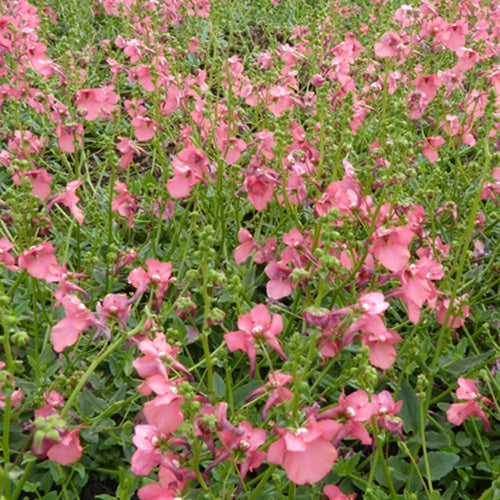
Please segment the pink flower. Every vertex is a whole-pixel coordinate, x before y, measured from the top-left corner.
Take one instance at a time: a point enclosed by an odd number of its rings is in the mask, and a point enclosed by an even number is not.
[[[112,201],[111,210],[118,213],[122,216],[127,218],[129,227],[134,227],[134,215],[138,208],[136,197],[131,193],[129,191],[125,183],[120,182],[116,182],[114,189],[121,194],[115,196]]]
[[[56,251],[52,244],[48,242],[44,242],[31,247],[23,252],[18,257],[18,264],[21,269],[26,269],[30,275],[38,279],[42,279],[50,283],[60,281],[65,273],[67,272],[65,268],[58,265],[55,253]]]
[[[312,415],[308,418],[307,426],[292,432],[285,428],[276,428],[275,432],[281,437],[268,448],[267,460],[272,463],[283,465],[289,479],[295,483],[300,485],[317,483],[329,473],[337,458],[337,450],[331,442],[342,426],[333,420],[324,420],[317,422]]]
[[[394,401],[391,394],[386,389],[379,394],[372,395],[372,402],[378,427],[383,428],[392,433],[397,433],[402,438],[402,433],[403,423],[402,419],[396,416],[400,411],[403,404],[402,400],[395,402]]]
[[[406,226],[394,226],[388,229],[381,227],[374,232],[373,239],[373,244],[370,250],[378,261],[386,268],[393,272],[397,272],[403,269],[410,259],[410,254],[408,247],[416,234]]]
[[[167,379],[170,373],[176,371],[185,375],[192,381],[194,376],[177,360],[178,347],[173,348],[166,340],[164,333],[158,331],[153,340],[147,338],[138,342],[138,348],[145,356],[136,359],[133,364],[139,375],[144,378],[148,378],[159,375]],[[147,392],[139,391],[148,396],[152,392]]]
[[[218,457],[214,462],[208,466],[207,470],[211,469],[216,465],[226,459],[231,458],[238,466],[242,480],[245,479],[248,472],[258,468],[266,458],[266,453],[258,450],[266,442],[266,430],[255,428],[247,421],[244,419],[234,431],[227,429],[223,430],[218,433],[219,438],[224,446],[218,450]]]
[[[14,176],[14,184],[20,185],[19,177],[24,177],[28,179],[32,186],[32,193],[36,196],[43,200],[47,199],[50,195],[51,189],[50,185],[52,178],[45,169],[43,169],[33,170],[34,171],[23,172],[19,174]]]
[[[144,406],[144,414],[148,423],[149,424],[156,427],[162,434],[172,434],[177,430],[180,424],[185,420],[182,412],[181,405],[184,400],[183,395],[171,391],[160,396],[156,396],[153,400],[147,402]]]
[[[443,276],[442,266],[431,256],[426,255],[419,249],[416,254],[420,254],[420,260],[411,265],[401,273],[401,286],[395,291],[394,295],[399,296],[408,309],[408,314],[409,320],[413,323],[418,323],[420,316],[420,310],[426,301],[432,307],[434,307],[438,292],[431,281],[440,280]]]
[[[160,262],[154,259],[148,259],[146,262],[147,271],[141,268],[137,268],[131,271],[128,277],[128,282],[137,290],[133,297],[128,302],[133,302],[151,286],[156,292],[156,297],[161,300],[166,292],[170,283],[176,281],[176,278],[171,276],[172,268],[172,264],[168,262]]]
[[[100,117],[105,118],[112,118],[112,113],[116,108],[119,101],[119,96],[113,92],[113,86],[107,86],[102,88],[82,89],[76,92],[75,102],[78,108],[83,111],[84,118],[88,121],[94,120]]]
[[[252,251],[260,248],[253,238],[250,232],[244,228],[240,228],[238,235],[238,241],[240,244],[234,251],[234,257],[236,264],[240,265],[242,263],[246,261]]]
[[[71,125],[67,125],[59,124],[56,129],[56,134],[57,132],[59,146],[62,152],[73,153],[75,152],[75,141],[80,147],[83,141],[82,136],[84,132],[84,129],[81,123],[76,123]]]
[[[467,401],[463,403],[457,403],[451,404],[447,411],[447,420],[454,425],[461,425],[466,418],[475,415],[482,419],[487,432],[490,428],[490,423],[481,407],[481,404],[487,404],[493,406],[493,402],[484,396],[480,394],[475,384],[474,380],[469,379],[459,378],[458,383],[459,387],[456,392],[457,397],[461,400]]]
[[[435,163],[438,159],[437,148],[445,144],[445,140],[439,135],[434,137],[427,137],[422,143],[422,152],[425,157],[430,161],[428,162]]]
[[[77,341],[80,334],[92,326],[98,327],[103,331],[107,331],[106,327],[96,319],[80,300],[79,298],[74,295],[63,296],[60,301],[66,312],[66,317],[53,326],[51,332],[51,339],[54,350],[59,353],[67,347],[74,345]]]
[[[420,93],[424,95],[426,103],[429,103],[436,95],[437,91],[442,84],[440,79],[438,75],[434,74],[429,74],[427,75],[423,75],[414,80],[413,84],[417,89]]]
[[[9,252],[15,245],[11,243],[9,239],[4,237],[5,238],[0,238],[0,263],[4,264],[6,268],[14,272],[18,270],[17,266],[15,264],[15,257]]]
[[[82,182],[81,180],[77,180],[68,183],[66,187],[64,192],[56,195],[52,197],[49,201],[47,205],[47,211],[51,210],[52,206],[57,203],[63,204],[65,206],[69,209],[71,213],[80,225],[83,223],[84,215],[83,211],[75,205],[80,201],[80,198],[75,194],[77,189],[81,186]]]
[[[323,492],[326,496],[328,500],[353,500],[357,497],[355,493],[347,495],[343,493],[341,489],[335,485],[331,484],[326,484],[323,489]]]
[[[134,134],[137,140],[142,141],[150,141],[154,136],[159,125],[151,119],[143,116],[137,115],[139,116],[134,117],[131,123],[134,127]]]
[[[368,394],[362,390],[357,390],[347,396],[342,392],[336,407],[325,411],[320,414],[320,418],[333,418],[343,425],[336,434],[334,444],[337,445],[345,436],[350,436],[360,440],[363,445],[371,445],[372,440],[367,430],[362,424],[362,422],[369,422],[375,411],[374,405],[369,400]]]
[[[463,295],[461,298],[455,299],[455,304],[448,317],[446,326],[449,328],[458,328],[463,326],[465,319],[470,315],[470,309],[468,305],[460,303],[467,297]],[[449,298],[440,298],[436,307],[436,318],[439,324],[443,325],[448,311],[450,309],[451,301]]]
[[[277,184],[276,176],[274,172],[269,169],[262,167],[249,169],[245,174],[245,179],[243,188],[247,192],[249,200],[256,210],[263,210],[272,199],[274,194],[274,189]]]
[[[209,171],[209,162],[203,152],[190,143],[172,160],[172,165],[174,169],[174,176],[167,181],[167,189],[170,195],[175,198],[181,198],[188,197],[193,186],[203,181],[203,175]]]
[[[275,85],[268,91],[266,95],[267,101],[267,107],[270,112],[276,117],[280,116],[288,109],[292,109],[294,105],[294,102],[290,94],[290,90],[287,88],[279,85]]]
[[[361,186],[351,175],[346,174],[341,181],[335,181],[329,184],[325,192],[316,204],[315,209],[319,215],[326,215],[330,209],[337,208],[340,215],[352,214],[353,210],[359,209],[362,204]]]
[[[77,428],[60,434],[60,441],[51,446],[47,453],[49,459],[62,465],[66,465],[73,464],[81,458],[83,451],[78,435],[80,429]]]
[[[283,324],[281,316],[276,314],[271,317],[265,305],[260,304],[253,308],[249,314],[241,315],[238,320],[239,331],[228,332],[223,336],[230,351],[241,350],[247,353],[250,363],[250,374],[252,378],[255,374],[256,356],[257,352],[256,348],[261,342],[267,344],[281,356],[285,361],[287,358],[275,336],[283,331]]]
[[[292,269],[288,267],[281,261],[276,262],[272,262],[266,266],[265,271],[266,275],[270,278],[266,286],[268,297],[275,300],[278,300],[291,294],[294,288],[294,284],[289,276],[292,272]]]
[[[119,167],[123,169],[127,167],[133,160],[134,155],[138,155],[144,152],[144,150],[136,145],[128,139],[123,137],[118,137],[119,141],[116,147],[122,154],[119,161]]]
[[[269,382],[268,382],[251,393],[245,401],[247,402],[257,396],[268,393],[269,395],[262,412],[262,418],[265,422],[269,410],[273,405],[288,402],[293,398],[293,392],[285,387],[283,387],[293,381],[293,376],[288,374],[284,374],[277,372],[268,374]]]
[[[128,303],[128,297],[123,294],[107,294],[105,297],[103,302],[98,304],[96,308],[97,314],[101,320],[108,321],[116,321],[121,329],[125,329],[128,317],[130,316],[131,307]]]
[[[402,44],[401,38],[395,33],[390,31],[384,34],[379,42],[374,45],[374,51],[376,56],[382,58],[390,58],[395,56],[399,57],[401,44]]]
[[[163,433],[155,425],[137,425],[134,429],[135,434],[132,439],[133,443],[137,448],[131,459],[131,470],[134,475],[146,476],[150,473],[152,469],[158,465],[162,465],[176,469],[172,462],[173,454],[163,451],[165,447],[169,442],[169,437]]]

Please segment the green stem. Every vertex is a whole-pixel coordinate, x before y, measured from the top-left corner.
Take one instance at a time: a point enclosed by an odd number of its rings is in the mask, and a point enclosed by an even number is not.
[[[431,493],[433,490],[430,467],[428,459],[426,443],[425,434],[426,412],[425,403],[423,397],[419,397],[420,417],[420,432],[422,444],[423,457],[425,469],[429,490]],[[420,395],[424,397],[424,394]]]
[[[9,441],[10,431],[11,409],[11,397],[7,396],[5,402],[3,422],[3,429],[2,444],[4,475],[4,484],[3,491],[5,494],[5,498],[10,499],[10,479],[7,471],[7,467],[10,462],[10,456]]]
[[[36,460],[34,458],[26,467],[22,476],[18,482],[16,488],[11,497],[6,497],[12,500],[17,500],[19,497],[27,480],[36,464]]]
[[[100,363],[104,360],[114,351],[121,346],[124,340],[124,337],[118,337],[115,341],[108,345],[106,349],[91,363],[87,370],[78,383],[72,392],[60,414],[63,419],[69,411],[73,405],[81,390]]]

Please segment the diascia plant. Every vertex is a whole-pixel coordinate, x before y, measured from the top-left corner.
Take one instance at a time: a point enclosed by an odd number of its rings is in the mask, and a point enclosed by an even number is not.
[[[500,370],[498,299],[498,197],[500,193],[500,127],[499,5],[488,0],[377,2],[285,0],[13,0],[0,2],[0,272],[0,499],[258,499],[262,498],[491,499],[500,496],[498,435]]]

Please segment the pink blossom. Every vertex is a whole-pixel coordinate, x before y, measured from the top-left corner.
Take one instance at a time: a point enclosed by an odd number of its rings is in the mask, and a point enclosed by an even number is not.
[[[118,213],[122,216],[127,218],[129,227],[134,227],[134,215],[138,208],[136,198],[128,189],[125,183],[120,182],[116,182],[114,189],[120,193],[114,197],[112,201],[111,210]]]
[[[80,334],[92,326],[97,327],[103,331],[107,331],[106,327],[94,317],[77,296],[73,295],[67,295],[59,300],[66,311],[66,317],[53,326],[51,332],[51,339],[54,350],[59,353],[67,347],[74,345],[77,341]]]
[[[423,94],[427,103],[434,99],[436,95],[437,91],[441,85],[441,81],[438,75],[434,74],[430,74],[426,75],[422,75],[413,81],[413,84],[421,94]]]
[[[475,384],[474,380],[470,379],[459,378],[458,383],[459,387],[456,392],[457,398],[467,401],[463,403],[457,403],[451,404],[447,411],[447,420],[454,425],[461,425],[466,418],[475,415],[482,419],[487,432],[490,428],[490,423],[486,415],[480,405],[487,404],[493,406],[493,402],[484,396],[480,394]]]
[[[375,411],[374,405],[370,401],[368,394],[363,390],[357,390],[347,396],[342,392],[336,407],[325,411],[320,414],[319,418],[324,419],[328,419],[333,418],[343,425],[337,432],[333,443],[336,445],[346,436],[350,436],[360,440],[362,444],[367,445],[371,444],[372,440],[367,430],[362,424],[364,422],[369,422]]]
[[[51,190],[50,185],[52,178],[45,169],[33,170],[34,171],[23,172],[15,176],[13,180],[15,184],[20,185],[19,177],[24,177],[28,179],[32,186],[32,193],[36,196],[45,201],[50,195]]]
[[[174,177],[167,181],[167,189],[170,195],[175,198],[183,198],[189,196],[192,187],[203,180],[203,175],[209,171],[209,163],[204,153],[189,142],[184,149],[179,152],[177,156],[173,159],[172,164],[174,171]]]
[[[331,484],[328,484],[323,487],[323,492],[326,496],[328,500],[353,500],[357,497],[355,493],[347,495],[343,493],[341,489],[335,485]]]
[[[75,153],[75,143],[81,146],[83,142],[82,136],[84,132],[83,124],[79,123],[76,123],[71,125],[67,125],[59,124],[56,129],[56,134],[57,132],[59,146],[61,151],[69,153]]]
[[[48,242],[44,242],[33,246],[21,253],[18,257],[18,264],[21,269],[26,269],[29,274],[35,278],[44,280],[50,283],[60,281],[63,275],[67,270],[63,267],[58,265],[55,253],[56,251],[52,244]]]
[[[172,391],[156,397],[152,400],[144,404],[144,414],[148,423],[149,424],[156,427],[162,434],[170,434],[175,432],[179,426],[184,420],[181,405],[184,400],[182,395]]]
[[[137,448],[131,459],[131,470],[134,475],[147,476],[153,468],[159,465],[165,466],[169,468],[177,469],[172,462],[174,458],[173,454],[163,451],[168,444],[170,438],[154,425],[137,425],[134,429],[134,435],[132,438],[133,443]]]
[[[324,420],[317,422],[311,414],[308,419],[306,427],[299,428],[294,433],[285,428],[275,428],[275,432],[280,435],[279,439],[271,444],[268,450],[267,461],[284,466],[288,479],[299,485],[316,483],[325,477],[331,470],[337,458],[337,450],[331,442],[342,426],[333,420]]]
[[[238,324],[239,330],[226,333],[224,338],[230,351],[241,350],[247,353],[250,363],[250,375],[253,377],[255,373],[256,357],[257,353],[256,347],[261,343],[267,344],[281,356],[285,361],[287,358],[275,336],[283,331],[283,323],[280,315],[275,314],[271,317],[265,305],[259,304],[253,308],[249,314],[241,315],[238,319]]]
[[[160,375],[166,379],[172,371],[176,371],[185,375],[192,381],[194,376],[177,360],[178,347],[173,348],[166,340],[164,333],[157,332],[153,340],[147,338],[138,342],[138,348],[145,355],[133,361],[133,365],[141,377],[148,378],[156,375]],[[148,396],[151,392],[139,391]]]
[[[138,115],[133,118],[131,122],[134,128],[134,134],[137,140],[142,141],[150,141],[154,136],[156,132],[159,127],[159,125],[150,118]]]
[[[259,248],[259,245],[255,241],[249,231],[241,227],[238,233],[238,241],[240,244],[234,251],[234,257],[236,264],[240,265],[242,263],[246,261],[252,251]]]
[[[422,143],[422,152],[425,157],[430,161],[428,162],[435,163],[438,159],[437,148],[445,144],[445,140],[440,135],[432,137],[427,137]]]
[[[217,434],[224,446],[218,450],[218,456],[214,463],[207,468],[210,469],[215,465],[226,459],[231,458],[238,466],[242,480],[246,478],[247,473],[252,471],[260,466],[266,458],[266,453],[258,450],[266,442],[266,430],[255,428],[247,421],[243,420],[234,431],[228,429],[222,430]]]
[[[372,395],[372,401],[378,427],[385,429],[392,433],[397,433],[402,438],[402,433],[403,423],[402,419],[396,416],[400,411],[403,404],[402,400],[395,402],[394,401],[389,391],[385,390],[378,394]]]
[[[50,211],[54,204],[58,203],[62,204],[68,208],[74,217],[80,225],[83,223],[84,215],[83,211],[76,205],[81,199],[75,194],[77,189],[81,186],[82,182],[81,180],[75,180],[67,184],[64,192],[56,195],[52,197],[49,201],[47,205],[47,210]]]
[[[381,40],[374,45],[374,51],[376,56],[382,58],[390,58],[395,56],[399,56],[402,41],[398,34],[391,31],[389,31],[382,36]]]
[[[409,320],[414,323],[418,323],[420,316],[420,310],[426,301],[430,307],[434,307],[438,293],[432,281],[440,280],[443,276],[442,266],[433,259],[432,255],[425,255],[420,248],[417,252],[420,257],[419,261],[411,265],[400,274],[401,286],[395,291],[395,295],[400,297],[407,307],[408,311]]]
[[[447,318],[447,328],[458,328],[462,326],[470,313],[470,307],[466,304],[462,304],[462,300],[466,299],[466,295],[454,300],[455,304]],[[436,308],[436,318],[439,324],[443,325],[452,301],[448,298],[441,297],[438,301]]]
[[[388,229],[382,227],[376,230],[373,236],[373,244],[370,250],[378,261],[386,268],[393,272],[397,272],[403,269],[410,259],[410,254],[408,247],[416,234],[406,226],[394,226]]]
[[[102,88],[82,89],[76,92],[75,102],[78,108],[83,111],[84,118],[88,121],[94,120],[100,117],[105,119],[112,118],[112,114],[115,110],[120,98],[113,90],[113,86],[106,86]]]
[[[346,214],[350,215],[355,210],[360,208],[362,204],[361,187],[357,181],[351,175],[346,174],[341,181],[335,181],[329,184],[325,192],[316,204],[315,209],[319,215],[326,215],[330,209],[337,208],[341,216]]]
[[[294,288],[294,285],[290,277],[293,270],[281,261],[269,263],[265,268],[265,272],[269,279],[269,280],[266,286],[268,297],[275,300],[278,300],[291,294]]]
[[[469,48],[464,47],[460,47],[456,52],[458,59],[456,66],[457,69],[462,72],[468,71],[474,67],[480,60],[479,54],[475,51]]]
[[[255,208],[257,210],[263,210],[272,199],[274,194],[274,189],[277,184],[275,173],[269,169],[259,167],[256,169],[250,169],[245,174],[244,189],[248,194],[248,198],[250,202]]]
[[[268,394],[268,398],[264,406],[262,413],[262,419],[265,421],[270,408],[274,405],[289,402],[293,396],[293,392],[284,386],[292,382],[293,380],[293,375],[285,374],[278,372],[271,372],[268,377],[269,381],[254,391],[246,398],[246,403],[255,397],[266,393]]]
[[[5,238],[0,238],[0,263],[4,264],[6,268],[14,272],[18,270],[17,266],[15,264],[15,257],[9,252],[14,248],[15,244],[11,243],[9,239],[4,237]]]
[[[121,329],[125,329],[127,321],[131,311],[131,307],[128,303],[128,297],[123,294],[109,294],[105,296],[103,303],[98,303],[96,309],[97,315],[101,320],[108,321],[116,321]]]
[[[65,432],[60,435],[60,441],[51,446],[47,453],[49,459],[62,465],[66,465],[73,464],[81,458],[83,451],[78,435],[80,429],[76,428]]]
[[[270,112],[276,117],[280,116],[288,109],[292,109],[294,105],[294,102],[290,94],[290,90],[287,88],[279,85],[275,85],[266,93],[267,107]]]
[[[157,298],[161,300],[166,292],[170,284],[177,279],[171,276],[172,268],[172,264],[168,262],[160,262],[155,259],[148,259],[146,262],[147,271],[141,268],[137,268],[131,271],[128,277],[128,282],[137,290],[132,299],[129,299],[129,302],[133,302],[151,286],[156,292]]]
[[[136,145],[128,139],[123,137],[118,137],[119,141],[116,147],[122,154],[119,161],[119,167],[123,169],[127,167],[133,160],[134,155],[138,155],[144,152],[144,150]]]

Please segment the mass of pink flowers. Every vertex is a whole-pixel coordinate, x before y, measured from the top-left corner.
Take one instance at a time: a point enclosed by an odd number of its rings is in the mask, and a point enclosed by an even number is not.
[[[500,6],[487,0],[385,2],[261,0],[257,2],[201,0],[84,0],[77,2],[12,0],[0,2],[0,233],[0,410],[2,417],[0,497],[16,500],[32,493],[78,499],[93,481],[113,484],[117,498],[163,499],[194,498],[364,498],[451,497],[461,489],[494,495],[494,435],[499,419],[498,284],[498,204],[500,193]]]

